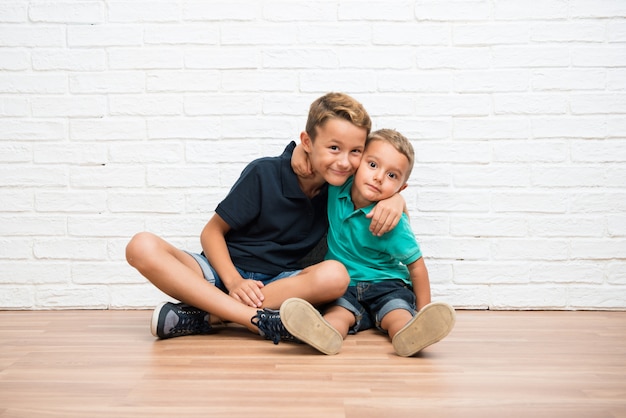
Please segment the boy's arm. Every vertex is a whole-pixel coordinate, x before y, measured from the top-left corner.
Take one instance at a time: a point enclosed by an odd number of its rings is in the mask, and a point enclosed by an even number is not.
[[[235,267],[230,256],[226,243],[225,236],[231,228],[218,214],[214,214],[204,228],[201,234],[201,243],[204,253],[212,267],[213,267],[228,290],[230,296],[247,305],[254,307],[261,307],[263,302],[264,296],[260,289],[263,287],[263,283],[259,281],[243,279]]]
[[[299,177],[307,178],[313,176],[312,166],[302,144],[298,144],[294,149],[292,155],[291,162],[291,166],[293,170]]]
[[[422,256],[419,259],[407,266],[409,270],[411,282],[412,280],[413,290],[417,299],[417,307],[418,311],[431,302],[431,293],[428,272]]]
[[[370,226],[370,232],[375,235],[380,236],[394,229],[400,220],[403,213],[409,214],[406,206],[406,202],[399,192],[384,200],[379,201],[367,215],[367,217],[372,219]]]

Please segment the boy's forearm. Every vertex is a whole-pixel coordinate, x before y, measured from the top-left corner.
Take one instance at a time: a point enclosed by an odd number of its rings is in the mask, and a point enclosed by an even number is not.
[[[423,258],[421,258],[408,266],[413,288],[417,301],[417,307],[418,311],[431,302],[431,292],[428,272]]]
[[[201,234],[201,244],[205,255],[210,264],[215,270],[228,290],[232,287],[235,281],[241,278],[232,261],[227,247],[225,237],[228,226],[218,215],[215,215],[206,225]]]

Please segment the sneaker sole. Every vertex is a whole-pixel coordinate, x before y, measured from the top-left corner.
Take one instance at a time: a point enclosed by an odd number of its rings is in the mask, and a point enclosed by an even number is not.
[[[296,338],[323,353],[329,355],[337,354],[341,349],[343,342],[343,338],[341,334],[331,326],[313,306],[304,300],[295,298],[291,298],[286,300],[281,306],[280,311],[281,320],[286,329]]]
[[[161,338],[158,334],[157,330],[159,317],[162,309],[164,305],[165,305],[170,302],[163,302],[157,306],[154,310],[152,315],[150,327],[152,335],[157,338]]]
[[[439,302],[435,302],[425,306],[420,312],[399,331],[396,334],[392,340],[392,344],[396,352],[399,356],[408,357],[416,354],[423,349],[439,341],[449,334],[453,328],[455,323],[455,313],[453,308],[447,304]]]

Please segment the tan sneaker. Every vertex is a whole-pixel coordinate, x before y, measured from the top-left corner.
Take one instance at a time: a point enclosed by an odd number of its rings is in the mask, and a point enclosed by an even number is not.
[[[318,310],[305,300],[297,298],[291,298],[284,301],[280,308],[280,316],[284,326],[294,337],[323,353],[329,355],[336,354],[340,351],[343,341],[342,335],[327,322],[318,311]]]
[[[441,340],[450,333],[454,326],[455,322],[455,311],[450,305],[440,302],[434,302],[423,307],[392,339],[392,344],[397,354],[406,357],[414,355],[423,349]]]

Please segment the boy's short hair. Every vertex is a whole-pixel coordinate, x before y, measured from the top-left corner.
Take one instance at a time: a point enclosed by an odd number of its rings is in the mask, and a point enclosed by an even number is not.
[[[366,130],[366,136],[370,134],[372,122],[369,115],[361,103],[345,93],[331,92],[317,99],[311,104],[306,125],[306,132],[313,142],[317,134],[316,127],[324,125],[330,118],[337,118],[346,120],[356,126]]]
[[[365,148],[367,148],[368,144],[374,140],[379,140],[384,141],[392,145],[400,153],[407,157],[409,163],[408,170],[406,174],[405,182],[409,180],[414,164],[415,154],[414,149],[410,141],[403,135],[397,131],[392,129],[381,129],[373,132],[367,137]]]

